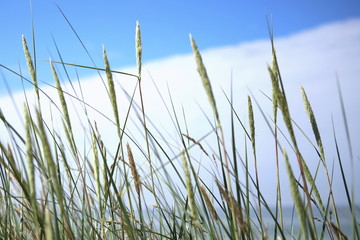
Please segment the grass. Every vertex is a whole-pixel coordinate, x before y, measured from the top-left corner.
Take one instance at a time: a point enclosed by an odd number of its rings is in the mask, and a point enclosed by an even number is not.
[[[35,91],[37,104],[33,106],[26,100],[24,104],[24,129],[16,129],[0,111],[0,118],[10,138],[0,140],[0,239],[272,239],[360,239],[355,201],[342,167],[342,158],[338,148],[335,130],[334,135],[342,179],[348,202],[348,211],[351,215],[352,233],[345,233],[342,228],[337,206],[332,191],[333,174],[334,168],[329,169],[317,122],[305,89],[301,88],[304,105],[316,143],[316,153],[313,157],[319,160],[318,168],[310,170],[298,146],[299,136],[295,135],[296,122],[292,119],[278,62],[272,35],[270,34],[273,63],[268,67],[269,79],[272,84],[272,118],[266,118],[274,138],[275,152],[277,193],[275,209],[262,194],[257,169],[256,124],[253,108],[254,97],[248,96],[248,129],[239,117],[233,105],[233,96],[225,94],[231,108],[231,144],[225,143],[225,134],[209,77],[194,38],[190,34],[190,40],[199,74],[213,113],[206,113],[210,131],[207,135],[199,139],[193,138],[187,127],[185,114],[178,115],[170,93],[166,108],[173,121],[180,150],[163,141],[167,134],[154,127],[150,129],[151,120],[147,117],[142,90],[142,49],[140,25],[136,22],[135,47],[137,74],[119,72],[111,69],[105,49],[103,50],[104,68],[76,65],[64,62],[59,52],[60,61],[49,61],[58,95],[60,107],[53,102],[51,109],[41,106],[41,98],[46,96],[37,82],[36,59],[32,58],[24,36],[23,43],[25,58]],[[81,92],[71,95],[62,88],[55,66],[82,68],[87,68],[106,73],[107,81],[106,89],[113,114],[113,138],[118,143],[115,150],[104,144],[99,125],[87,114],[91,107],[81,97]],[[284,211],[279,170],[281,163],[285,164],[295,212],[291,218],[301,227],[297,230],[294,223],[290,228],[284,221]],[[128,95],[129,105],[119,104],[113,77],[114,73],[134,78],[136,82],[132,93]],[[83,142],[75,135],[72,123],[75,119],[69,112],[67,95],[83,104],[83,112],[79,109],[77,114],[83,114],[85,135]],[[133,139],[130,134],[137,129],[129,129],[130,112],[135,112],[144,139]],[[316,181],[318,171],[324,171],[328,186],[327,195],[320,195]],[[58,127],[55,120],[47,121],[43,116],[44,111],[50,111],[52,116],[59,112],[62,127]],[[204,147],[204,139],[210,135],[214,136],[211,152]],[[285,149],[278,137],[280,132],[292,147]],[[211,167],[201,161],[203,154],[214,160]],[[210,175],[214,184],[209,184],[202,175],[206,170]],[[270,216],[272,229],[266,228],[265,214]],[[245,136],[245,146],[238,146],[239,136]],[[282,117],[286,129],[280,129],[278,124]],[[126,115],[121,116],[118,108],[125,108]],[[250,172],[250,164],[255,165],[255,173]],[[344,120],[347,126],[344,106],[342,103]],[[295,152],[293,160],[287,152]],[[235,125],[240,125],[242,130],[236,130]],[[26,80],[22,74],[12,72]],[[245,153],[241,158],[239,152]],[[183,118],[185,124],[180,123]]]

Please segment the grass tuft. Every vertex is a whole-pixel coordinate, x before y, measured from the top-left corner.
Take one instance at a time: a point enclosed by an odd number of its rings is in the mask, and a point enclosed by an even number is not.
[[[295,134],[296,118],[292,120],[271,32],[272,65],[267,67],[272,85],[272,118],[267,115],[254,96],[247,98],[247,118],[250,126],[246,128],[235,107],[232,88],[229,99],[224,91],[230,106],[230,136],[222,127],[219,112],[216,101],[206,69],[195,41],[190,34],[190,41],[201,80],[211,107],[210,112],[214,119],[207,118],[209,133],[194,137],[187,120],[186,109],[180,109],[185,123],[181,123],[170,92],[169,97],[172,109],[171,113],[160,91],[158,91],[173,122],[174,128],[163,131],[150,119],[145,107],[142,84],[142,43],[139,22],[136,22],[135,39],[136,74],[112,70],[105,49],[103,51],[104,68],[74,64],[65,62],[57,48],[61,61],[49,61],[60,105],[51,98],[49,108],[40,105],[40,92],[49,97],[37,82],[36,60],[32,59],[24,36],[22,36],[25,58],[38,102],[33,110],[25,95],[23,121],[24,127],[19,128],[0,111],[1,136],[0,145],[0,239],[54,239],[58,240],[79,239],[271,239],[327,239],[346,239],[350,233],[352,239],[359,240],[358,221],[355,197],[342,163],[342,158],[334,129],[335,147],[343,186],[348,204],[349,219],[344,218],[335,202],[333,187],[333,174],[338,168],[327,169],[324,143],[329,139],[322,139],[316,118],[305,90],[301,88],[302,97],[316,143],[312,144],[305,131],[299,128],[303,135]],[[72,86],[73,94],[68,93],[61,84],[61,69],[56,69],[56,64],[61,64],[68,79],[72,84],[67,68],[85,69],[99,73],[104,70],[108,79],[104,86],[108,94],[115,121],[87,103],[79,80],[80,93]],[[267,180],[276,182],[276,199],[268,199],[264,193],[266,184],[259,184],[260,137],[267,133],[257,134],[260,129],[254,115],[255,109],[260,111],[269,127],[269,134],[274,137],[274,154],[268,152],[265,158],[276,161],[276,178]],[[114,74],[127,75],[137,80],[132,93],[115,91]],[[293,211],[291,219],[287,218],[282,200],[285,195],[281,189],[288,182],[290,187]],[[119,114],[124,104],[118,105],[118,100],[122,93],[130,100],[121,126]],[[91,110],[110,121],[114,126],[97,125],[98,120]],[[305,140],[314,147],[313,155],[300,151]],[[321,169],[325,174],[328,189],[317,184]],[[347,138],[350,145],[350,138],[341,93],[339,89]],[[83,108],[77,110],[76,115],[70,113],[70,103],[80,103]],[[60,10],[88,55],[92,59],[84,44],[61,10]],[[303,156],[317,160],[318,166],[313,170]],[[286,168],[288,180],[281,178],[280,169]],[[80,119],[82,129],[77,129],[75,116]],[[287,155],[287,149],[281,146],[288,146],[295,153]],[[282,150],[283,161],[277,150]],[[226,145],[227,136],[232,142]],[[250,169],[254,162],[255,172]],[[25,77],[11,70],[17,76]],[[350,154],[353,149],[348,145]],[[10,70],[0,64],[6,71]],[[57,125],[60,120],[62,127]]]

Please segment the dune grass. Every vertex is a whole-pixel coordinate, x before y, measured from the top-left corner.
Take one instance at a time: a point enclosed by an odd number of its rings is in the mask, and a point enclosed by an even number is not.
[[[347,193],[348,209],[352,217],[352,233],[343,232],[332,190],[332,170],[327,165],[322,140],[311,105],[304,88],[301,88],[304,104],[316,143],[316,158],[321,163],[316,171],[324,171],[328,185],[328,195],[320,195],[316,181],[298,147],[298,139],[306,136],[296,136],[294,130],[296,124],[292,118],[278,64],[273,38],[271,34],[272,65],[268,67],[269,79],[272,84],[272,106],[273,118],[268,121],[274,141],[276,168],[277,199],[275,209],[270,205],[261,192],[261,183],[258,176],[256,138],[256,118],[253,111],[253,98],[248,96],[248,127],[240,119],[234,106],[232,93],[228,99],[231,111],[231,143],[225,143],[225,134],[210,81],[194,38],[190,34],[190,44],[193,50],[198,71],[213,113],[207,113],[210,135],[215,136],[214,151],[203,148],[203,138],[194,139],[188,129],[180,123],[181,114],[175,110],[171,97],[167,110],[172,117],[178,137],[177,141],[181,149],[173,148],[162,141],[166,134],[155,128],[150,128],[144,104],[141,73],[142,63],[142,47],[139,22],[136,23],[135,47],[137,74],[119,72],[111,69],[105,49],[103,50],[104,68],[77,65],[60,61],[49,61],[58,95],[60,105],[50,110],[60,113],[63,128],[57,128],[53,122],[44,121],[43,112],[48,111],[40,104],[41,98],[46,96],[38,85],[35,64],[23,35],[23,45],[25,58],[35,91],[37,104],[24,103],[24,129],[15,129],[0,110],[0,118],[10,138],[0,138],[0,239],[348,239],[360,239],[354,197],[349,194],[348,180],[341,166],[343,186]],[[114,137],[118,143],[115,151],[104,144],[99,126],[86,112],[92,107],[79,97],[72,96],[84,106],[83,112],[79,109],[78,114],[84,114],[89,151],[84,151],[80,146],[84,145],[74,133],[72,124],[74,116],[69,113],[65,95],[70,95],[62,88],[55,66],[86,68],[105,73],[107,80],[106,88],[113,113]],[[295,230],[287,227],[284,218],[279,168],[279,164],[285,164],[295,211],[293,218],[298,221],[300,228]],[[113,78],[114,73],[133,77],[137,83],[127,105],[119,104]],[[128,125],[130,111],[137,113],[139,126],[143,129],[143,140],[132,139]],[[214,160],[211,168],[202,163],[193,152],[193,148]],[[200,173],[202,168],[209,170],[214,184],[209,186]],[[293,148],[286,149],[282,147],[278,137],[279,132],[283,133]],[[270,216],[272,229],[267,229],[268,222],[263,219],[265,214]],[[239,136],[245,136],[245,146],[238,146]],[[121,117],[118,110],[125,107],[127,115]],[[279,129],[278,123],[282,118],[286,129]],[[255,165],[255,174],[249,171],[251,163]],[[340,167],[342,162],[341,153],[337,150]],[[235,125],[241,125],[241,131],[235,132]],[[244,153],[244,158],[239,157],[238,152]],[[136,96],[140,97],[140,103],[135,100]],[[338,140],[334,132],[334,142]],[[301,173],[297,177],[294,172]]]

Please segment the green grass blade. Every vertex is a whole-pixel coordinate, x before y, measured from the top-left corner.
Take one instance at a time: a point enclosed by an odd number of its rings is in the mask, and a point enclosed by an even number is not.
[[[29,184],[30,198],[31,205],[33,213],[33,218],[35,226],[37,227],[37,226],[41,228],[43,227],[39,221],[38,223],[38,209],[36,197],[35,179],[34,162],[32,147],[31,132],[32,121],[29,114],[27,107],[25,105],[24,109],[25,115],[25,121],[26,143],[26,155],[27,159]],[[40,228],[35,231],[39,232]]]
[[[60,209],[60,213],[63,219],[64,223],[65,230],[67,235],[70,239],[74,239],[74,236],[71,227],[69,218],[68,213],[65,209],[64,196],[63,190],[61,185],[59,182],[57,175],[55,163],[51,151],[50,145],[48,140],[46,134],[44,127],[43,120],[40,112],[38,110],[37,115],[37,116],[39,131],[39,136],[42,144],[44,160],[45,158],[47,165],[50,172],[50,176],[55,192],[59,205]]]

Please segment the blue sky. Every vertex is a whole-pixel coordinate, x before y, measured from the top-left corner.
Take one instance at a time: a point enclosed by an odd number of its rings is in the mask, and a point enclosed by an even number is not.
[[[243,42],[268,38],[266,15],[272,16],[276,37],[282,37],[326,23],[347,19],[360,16],[360,1],[351,0],[347,1],[231,1],[162,1],[95,1],[91,0],[67,1],[55,1],[35,0],[31,3],[35,29],[37,59],[59,59],[52,40],[53,36],[65,61],[91,66],[91,62],[57,7],[61,8],[81,38],[97,65],[102,66],[102,44],[106,47],[112,67],[120,67],[133,65],[135,61],[134,52],[134,31],[136,19],[140,21],[142,32],[144,54],[143,59],[147,61],[191,52],[188,36],[189,32],[195,37],[201,49],[237,44]],[[25,66],[21,43],[21,37],[23,33],[31,45],[31,17],[30,2],[26,0],[4,1],[0,9],[0,19],[2,34],[0,40],[0,63],[15,70]],[[18,82],[7,79],[13,90],[19,87]],[[4,85],[1,79],[0,84],[0,92],[4,93]],[[40,62],[40,67],[45,64],[44,72],[49,65]]]

